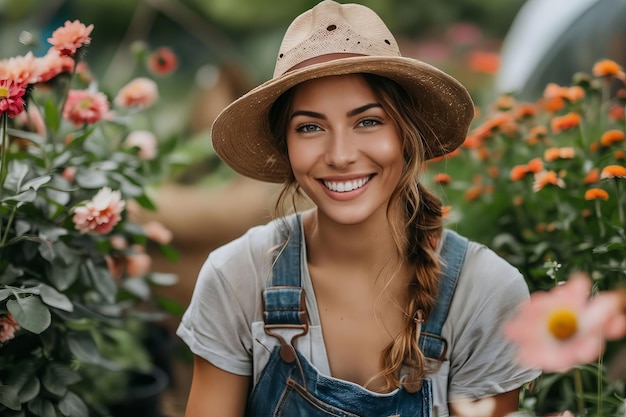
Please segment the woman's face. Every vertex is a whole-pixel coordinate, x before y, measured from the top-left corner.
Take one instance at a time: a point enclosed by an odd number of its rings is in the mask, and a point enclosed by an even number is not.
[[[341,224],[357,224],[369,220],[386,218],[386,210],[390,197],[401,177],[404,163],[402,144],[396,124],[383,109],[365,80],[357,75],[343,75],[311,80],[297,86],[289,113],[286,137],[290,162],[296,180],[302,189],[316,204],[321,215]]]

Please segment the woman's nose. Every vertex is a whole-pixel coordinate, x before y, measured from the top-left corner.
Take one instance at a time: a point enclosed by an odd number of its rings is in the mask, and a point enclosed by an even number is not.
[[[358,157],[358,149],[353,138],[346,134],[333,134],[329,139],[325,158],[325,162],[330,166],[340,169],[345,168],[356,161]]]

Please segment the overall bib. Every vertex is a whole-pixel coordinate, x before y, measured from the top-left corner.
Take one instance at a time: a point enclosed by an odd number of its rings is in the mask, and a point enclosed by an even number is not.
[[[411,393],[402,388],[383,394],[370,391],[357,384],[321,374],[311,363],[294,348],[294,340],[307,333],[309,324],[305,303],[304,290],[301,285],[301,241],[300,215],[296,215],[297,224],[292,225],[290,238],[285,245],[276,250],[272,281],[263,294],[265,332],[278,338],[281,344],[273,349],[270,358],[249,398],[246,413],[246,417],[295,417],[352,416],[373,417],[432,417],[432,390],[430,378],[424,378],[421,389],[415,393]],[[422,330],[419,341],[420,347],[427,357],[440,361],[445,358],[447,343],[440,335],[445,321],[465,255],[468,240],[449,230],[445,230],[441,250],[442,266],[437,303],[428,320],[422,324]]]

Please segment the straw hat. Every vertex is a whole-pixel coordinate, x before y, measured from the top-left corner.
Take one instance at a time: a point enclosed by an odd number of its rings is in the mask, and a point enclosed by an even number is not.
[[[395,80],[413,98],[435,136],[425,138],[426,159],[431,159],[453,151],[463,142],[474,115],[473,103],[466,89],[454,78],[432,66],[421,61],[401,56],[397,42],[380,17],[367,7],[356,4],[340,4],[331,0],[324,0],[295,19],[288,28],[282,42],[277,59],[273,78],[245,94],[223,110],[214,122],[212,129],[213,147],[220,158],[234,170],[248,177],[269,182],[282,182],[289,178],[291,171],[288,157],[275,148],[269,126],[269,110],[277,98],[291,87],[308,80],[331,75],[370,73]],[[330,54],[345,54],[343,58],[329,60]]]

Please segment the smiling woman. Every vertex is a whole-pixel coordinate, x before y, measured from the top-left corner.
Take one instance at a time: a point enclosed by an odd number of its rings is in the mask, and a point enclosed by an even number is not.
[[[287,31],[278,55],[274,77],[235,101],[220,114],[213,125],[212,138],[216,153],[237,172],[255,179],[283,184],[275,221],[250,229],[245,235],[212,252],[200,272],[191,303],[177,332],[195,354],[194,374],[186,416],[352,415],[473,416],[479,404],[484,417],[503,416],[517,409],[520,387],[539,373],[515,364],[513,345],[500,334],[501,323],[529,293],[521,274],[490,250],[443,227],[443,203],[420,182],[426,161],[449,154],[464,141],[475,109],[466,89],[455,79],[424,62],[402,57],[392,34],[376,14],[365,6],[324,1],[295,19]],[[291,197],[304,193],[315,206],[303,212],[280,213]]]

